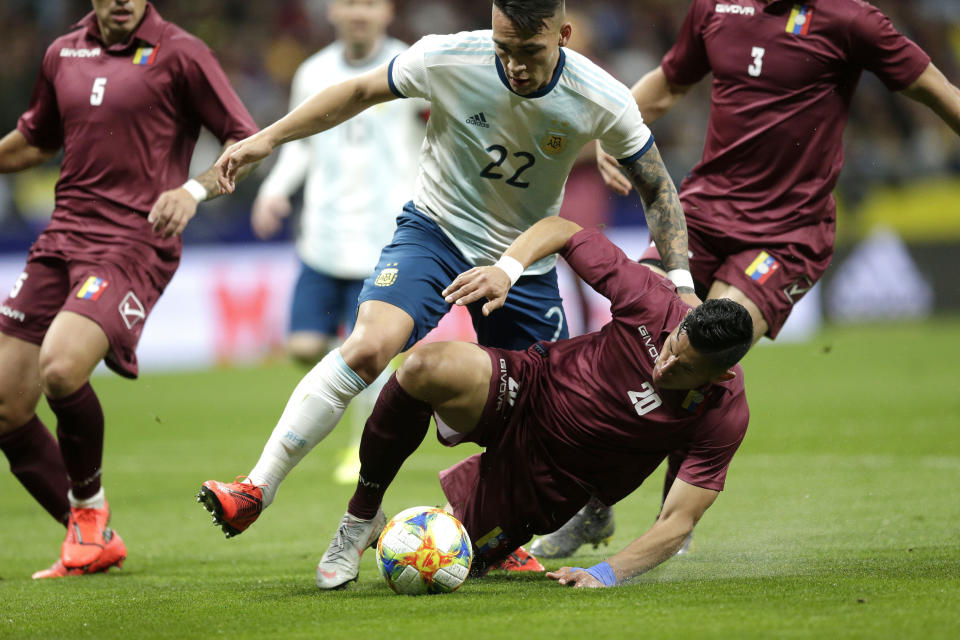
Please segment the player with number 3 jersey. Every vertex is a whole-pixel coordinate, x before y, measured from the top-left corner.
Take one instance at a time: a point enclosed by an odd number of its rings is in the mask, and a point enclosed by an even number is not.
[[[730,295],[751,310],[757,336],[776,337],[793,306],[822,275],[832,258],[837,205],[832,194],[843,162],[842,134],[848,119],[852,97],[863,70],[876,74],[887,87],[927,105],[960,134],[960,91],[945,78],[922,49],[896,30],[888,17],[864,0],[808,0],[804,2],[752,0],[695,0],[691,5],[677,40],[658,67],[635,84],[632,92],[649,123],[666,113],[693,85],[712,72],[710,116],[703,157],[683,181],[680,192],[690,232],[693,276],[714,297]],[[627,185],[615,175],[610,158],[604,158],[600,170],[620,191]],[[643,258],[658,258],[653,248]]]
[[[243,138],[258,130],[205,43],[165,20],[146,0],[92,0],[93,11],[46,50],[30,104],[13,131],[0,140],[0,172],[20,171],[42,163],[64,149],[52,220],[31,248],[25,269],[3,304],[0,316],[0,444],[17,478],[50,515],[68,527],[59,560],[34,578],[96,573],[121,564],[127,552],[121,539],[108,525],[110,514],[100,481],[105,417],[88,377],[101,360],[123,377],[137,377],[136,348],[148,315],[178,267],[181,248],[180,233],[205,197],[217,195],[211,170],[188,181],[188,168],[201,125],[224,143]],[[57,419],[56,440],[35,413],[42,392]]]

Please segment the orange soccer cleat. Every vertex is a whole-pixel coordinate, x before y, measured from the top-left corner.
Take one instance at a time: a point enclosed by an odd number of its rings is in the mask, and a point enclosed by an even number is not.
[[[545,567],[533,555],[528,552],[521,546],[512,552],[507,558],[491,567],[491,570],[501,570],[521,572],[528,572],[533,571],[540,572],[545,571]]]
[[[113,567],[121,568],[126,556],[126,548],[121,536],[111,529],[107,528],[103,533],[105,543],[100,554],[91,564],[81,567],[67,567],[61,557],[49,568],[35,572],[32,576],[33,579],[57,578],[69,576],[84,575],[102,572],[106,572]]]
[[[247,529],[259,516],[263,507],[261,486],[239,481],[245,476],[238,476],[233,483],[224,483],[213,480],[205,481],[197,495],[197,499],[213,516],[213,524],[221,527],[227,538],[238,535]]]
[[[108,504],[104,503],[104,508],[82,508],[72,507],[67,525],[67,533],[61,547],[61,560],[64,566],[69,569],[86,568],[94,564],[102,554],[113,535],[112,530],[107,526],[110,518],[110,512]]]

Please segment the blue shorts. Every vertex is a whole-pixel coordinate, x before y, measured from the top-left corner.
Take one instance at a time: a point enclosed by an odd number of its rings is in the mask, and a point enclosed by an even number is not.
[[[357,304],[370,300],[382,301],[400,308],[414,319],[414,330],[404,348],[408,349],[432,330],[451,307],[440,294],[459,274],[473,267],[434,222],[416,210],[412,202],[407,204],[397,220],[397,227],[392,243],[383,249],[374,274],[364,282]],[[485,318],[481,313],[485,299],[468,306],[480,345],[514,350],[523,349],[540,340],[553,341],[567,338],[569,333],[554,269],[544,275],[522,276],[511,289],[504,306]]]
[[[358,302],[357,298],[363,286],[363,280],[339,279],[317,271],[301,262],[301,271],[294,289],[290,322],[290,332],[315,332],[334,337],[338,335],[338,330],[341,325],[345,326],[347,336],[355,325]]]

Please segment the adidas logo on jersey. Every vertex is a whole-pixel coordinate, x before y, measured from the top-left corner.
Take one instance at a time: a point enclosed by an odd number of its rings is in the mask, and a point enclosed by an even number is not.
[[[466,119],[466,123],[469,124],[486,128],[490,128],[490,126],[487,122],[483,112],[480,112]]]
[[[747,7],[739,5],[729,4],[722,4],[718,3],[715,7],[715,12],[721,14],[725,13],[732,14],[736,14],[748,16],[753,16],[756,10],[752,7]]]

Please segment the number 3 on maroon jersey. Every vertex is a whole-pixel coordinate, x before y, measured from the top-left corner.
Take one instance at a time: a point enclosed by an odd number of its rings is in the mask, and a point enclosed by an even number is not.
[[[765,49],[761,47],[753,47],[751,54],[753,58],[753,63],[748,68],[749,75],[753,77],[757,77],[761,76],[763,57],[765,53]]]
[[[94,106],[98,106],[102,104],[105,90],[105,85],[108,79],[104,77],[97,77],[94,81],[90,98],[90,104]]]

